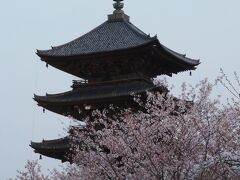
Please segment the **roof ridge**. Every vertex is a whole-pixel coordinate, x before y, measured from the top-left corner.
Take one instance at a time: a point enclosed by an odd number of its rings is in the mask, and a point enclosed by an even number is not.
[[[130,30],[131,28],[135,34],[140,35],[145,38],[148,38],[146,37],[151,38],[150,36],[145,33],[132,23],[130,22],[124,22]]]

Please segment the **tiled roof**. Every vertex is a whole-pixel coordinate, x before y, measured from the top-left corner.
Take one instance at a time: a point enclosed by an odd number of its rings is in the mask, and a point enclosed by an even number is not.
[[[63,161],[61,162],[70,161],[71,161],[72,157],[67,154],[71,152],[71,147],[70,142],[68,137],[66,137],[64,138],[53,140],[47,141],[43,140],[42,142],[35,143],[37,142],[31,142],[30,146],[34,149],[34,152],[48,157],[58,159]]]
[[[135,47],[140,46],[154,40],[156,38],[152,38],[140,30],[128,21],[115,21],[113,22],[109,21],[105,22],[88,33],[70,42],[60,46],[54,47],[49,50],[38,50],[37,53],[40,56],[73,56],[90,54],[102,52],[108,52],[116,50],[126,49]]]
[[[96,86],[88,86],[80,88],[64,93],[52,95],[40,96],[35,95],[34,99],[40,104],[44,103],[55,103],[69,103],[73,104],[75,103],[101,100],[105,100],[109,98],[113,98],[120,97],[128,96],[134,94],[142,93],[149,90],[151,90],[156,87],[151,83],[144,81],[133,81],[131,82],[125,82],[117,84],[112,84]]]
[[[43,140],[43,141],[38,143],[34,142],[31,142],[30,146],[35,149],[50,149],[48,150],[53,149],[53,150],[56,149],[66,149],[70,148],[69,142],[69,138],[67,137],[64,138],[52,140]]]

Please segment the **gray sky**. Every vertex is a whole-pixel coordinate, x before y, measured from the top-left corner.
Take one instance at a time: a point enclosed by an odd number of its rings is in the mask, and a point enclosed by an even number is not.
[[[15,175],[17,169],[22,169],[27,159],[36,159],[40,156],[33,153],[32,149],[28,146],[31,140],[40,141],[44,138],[49,139],[61,137],[65,128],[70,124],[69,120],[48,111],[44,114],[32,99],[34,93],[42,95],[46,93],[59,93],[70,89],[71,80],[76,78],[51,67],[47,69],[35,54],[36,49],[47,49],[53,46],[65,43],[82,35],[106,20],[108,14],[112,13],[112,0],[91,1],[77,0],[33,0],[2,0],[0,7],[0,59],[1,74],[0,79],[1,83],[0,120],[0,179],[5,179]],[[131,16],[131,22],[148,34],[157,35],[162,44],[180,53],[186,53],[188,57],[200,59],[202,63],[191,77],[185,72],[171,78],[171,83],[175,84],[177,91],[181,82],[185,81],[194,83],[206,77],[212,80],[218,76],[221,66],[230,76],[234,70],[239,72],[240,48],[240,19],[240,0],[203,0],[199,1],[187,0],[172,0],[168,1],[154,0],[139,1],[135,0],[125,0],[125,13]],[[56,167],[62,163],[45,157],[41,162],[46,168]],[[223,88],[218,91],[226,93]]]

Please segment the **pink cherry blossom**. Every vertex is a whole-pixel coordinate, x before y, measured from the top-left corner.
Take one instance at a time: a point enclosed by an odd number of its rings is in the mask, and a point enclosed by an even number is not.
[[[72,146],[75,151],[73,164],[69,165],[61,171],[54,170],[48,177],[39,174],[40,172],[39,167],[33,162],[28,162],[26,168],[28,172],[19,172],[17,179],[31,179],[31,175],[36,175],[36,179],[59,179],[108,180],[137,180],[146,179],[150,180],[169,179],[240,179],[240,108],[238,99],[235,99],[234,103],[229,103],[222,105],[219,98],[213,100],[210,96],[214,85],[210,84],[207,80],[203,80],[195,87],[188,87],[183,83],[181,95],[177,98],[172,95],[168,92],[147,92],[145,99],[140,96],[134,96],[135,100],[141,108],[141,110],[129,109],[120,109],[112,105],[107,109],[93,111],[91,116],[84,119],[86,126],[85,131],[81,131],[76,128],[72,140]],[[162,87],[162,82],[157,84]],[[102,128],[96,128],[97,125]]]

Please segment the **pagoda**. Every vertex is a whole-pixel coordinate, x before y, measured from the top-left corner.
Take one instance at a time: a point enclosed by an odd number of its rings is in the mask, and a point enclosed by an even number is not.
[[[34,95],[34,100],[43,108],[61,115],[73,118],[80,121],[84,117],[88,115],[94,110],[108,107],[111,104],[117,105],[123,108],[136,106],[132,97],[133,94],[143,94],[156,88],[153,83],[153,79],[160,75],[166,75],[171,76],[180,72],[191,70],[195,70],[200,61],[189,58],[172,50],[161,44],[157,37],[146,34],[130,22],[130,17],[124,13],[122,0],[115,0],[113,5],[115,9],[113,14],[109,15],[106,21],[94,29],[82,36],[72,41],[62,45],[54,47],[48,50],[37,50],[37,54],[45,63],[65,72],[80,78],[80,80],[74,80],[70,91],[57,94],[47,94],[43,96]],[[32,142],[30,146],[35,149],[35,152],[50,157],[66,161],[70,161],[66,157],[66,152],[70,152],[69,140],[67,136],[65,138],[37,143]]]

